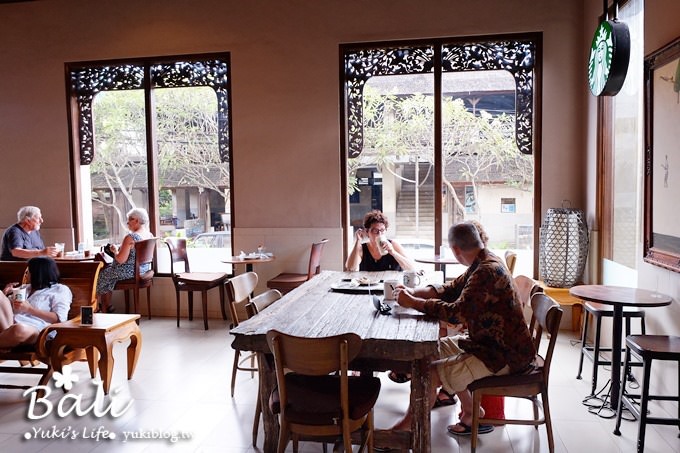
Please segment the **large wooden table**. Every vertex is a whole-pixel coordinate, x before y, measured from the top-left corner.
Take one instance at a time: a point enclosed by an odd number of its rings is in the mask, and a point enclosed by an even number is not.
[[[352,276],[367,275],[374,280],[400,277],[400,273],[392,271],[385,272],[353,273],[325,271],[289,293],[265,310],[230,331],[235,337],[232,346],[238,349],[258,352],[260,401],[263,412],[265,439],[264,452],[276,452],[279,426],[277,417],[268,410],[268,398],[276,383],[275,371],[265,335],[271,328],[300,337],[315,338],[350,332],[358,334],[363,340],[362,348],[357,360],[352,363],[352,369],[363,371],[381,371],[392,370],[412,373],[410,401],[414,413],[411,432],[375,431],[375,446],[408,449],[421,453],[430,453],[430,371],[427,363],[437,354],[437,342],[439,335],[439,322],[418,313],[397,308],[390,316],[379,315],[367,294],[350,294],[331,291],[331,284]]]

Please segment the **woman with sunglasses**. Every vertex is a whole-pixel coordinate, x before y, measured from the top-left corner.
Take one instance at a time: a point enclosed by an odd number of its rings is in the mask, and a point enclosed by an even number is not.
[[[380,210],[373,210],[365,215],[363,223],[364,228],[356,230],[355,237],[355,242],[346,263],[346,270],[351,271],[376,271],[395,270],[399,271],[415,269],[415,264],[406,254],[403,248],[398,242],[386,238],[386,231],[388,227],[388,219]]]

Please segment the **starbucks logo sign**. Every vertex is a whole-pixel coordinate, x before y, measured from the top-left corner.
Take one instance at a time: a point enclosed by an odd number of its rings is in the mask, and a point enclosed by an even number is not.
[[[623,85],[627,71],[630,54],[630,35],[626,24],[615,20],[606,20],[599,25],[594,35],[591,47],[588,68],[588,77],[590,90],[594,96],[613,96],[617,94]]]

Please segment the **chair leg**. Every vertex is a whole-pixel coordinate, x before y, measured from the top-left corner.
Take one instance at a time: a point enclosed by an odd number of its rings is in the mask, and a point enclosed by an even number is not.
[[[177,326],[179,329],[180,325],[180,293],[177,289],[176,292],[176,320]]]
[[[643,381],[641,389],[640,408],[640,415],[638,431],[637,450],[638,453],[643,453],[645,440],[648,408],[649,389],[651,374],[651,360],[643,356]]]
[[[554,453],[554,440],[550,412],[548,398],[548,389],[544,388],[542,392],[543,416],[544,416],[547,433],[548,443],[550,453]],[[535,427],[538,428],[538,426]]]
[[[202,297],[202,309],[204,324],[204,330],[208,330],[207,306],[207,301],[208,297],[207,294],[207,290],[203,290],[201,291]]]
[[[473,402],[472,407],[473,407],[471,433],[471,453],[475,453],[476,451],[477,441],[479,422],[480,413],[479,409],[481,405],[481,396],[480,392],[476,391],[472,393]]]
[[[140,311],[139,306],[140,292],[138,287],[135,287],[133,291],[134,295],[134,313],[139,315]]]
[[[236,374],[238,370],[239,361],[240,357],[240,351],[235,349],[234,354],[234,362],[232,371],[231,388],[231,397],[233,398],[234,395],[235,385]]]
[[[150,321],[151,317],[151,308],[150,287],[147,287],[147,310],[148,318]]]
[[[600,362],[600,352],[601,330],[601,325],[602,317],[594,315],[596,327],[594,344],[593,347],[593,369],[591,385],[591,395],[594,395],[596,391],[598,375],[598,370]]]
[[[193,319],[193,291],[189,291],[187,292],[188,298],[188,318],[191,322]]]
[[[221,284],[220,286],[219,284],[219,295],[221,311],[222,311],[223,320],[227,320],[228,319],[226,309],[225,284]]]
[[[576,379],[582,379],[581,373],[582,373],[584,355],[585,355],[584,349],[586,346],[589,316],[590,316],[589,312],[586,310],[584,314],[583,333],[582,331],[581,346],[579,365]]]
[[[125,313],[131,313],[130,308],[130,295],[129,290],[124,290],[125,304]]]
[[[284,420],[280,420],[280,425],[278,442],[277,453],[284,453],[289,439],[290,433],[288,425]],[[294,450],[297,446],[295,442]]]

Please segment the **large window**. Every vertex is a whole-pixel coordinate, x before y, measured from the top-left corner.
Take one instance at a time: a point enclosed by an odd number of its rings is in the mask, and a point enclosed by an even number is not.
[[[74,198],[78,241],[94,246],[120,241],[126,232],[126,212],[134,206],[148,209],[151,219],[150,229],[157,237],[186,236],[190,244],[200,245],[206,241],[193,241],[201,234],[230,235],[230,191],[229,54],[207,56],[149,59],[120,62],[77,63],[67,64],[72,138],[72,155],[76,193]],[[231,271],[218,257],[231,255],[231,236],[221,241],[217,251],[209,247],[189,248],[192,270],[223,268]],[[159,272],[168,272],[168,253],[163,245],[159,244],[157,265]]]
[[[619,8],[619,19],[627,24],[630,32],[631,42],[630,60],[625,81],[619,93],[614,97],[600,100],[601,118],[600,128],[605,138],[603,148],[603,178],[601,198],[602,202],[602,256],[605,260],[604,271],[605,284],[612,274],[621,274],[624,269],[636,269],[636,262],[643,252],[640,248],[641,208],[640,204],[641,198],[642,168],[641,159],[644,141],[643,82],[643,62],[644,58],[643,37],[643,0],[629,0]]]
[[[432,257],[446,242],[449,226],[463,220],[478,220],[484,225],[490,238],[489,247],[500,253],[510,248],[519,251],[517,273],[534,274],[534,241],[532,236],[536,206],[534,161],[539,152],[536,131],[539,125],[537,88],[540,84],[538,61],[541,38],[539,34],[487,38],[427,40],[408,43],[349,45],[343,47],[345,99],[343,144],[347,198],[344,214],[348,246],[366,211],[381,209],[391,221],[387,235],[406,245],[411,258]]]

